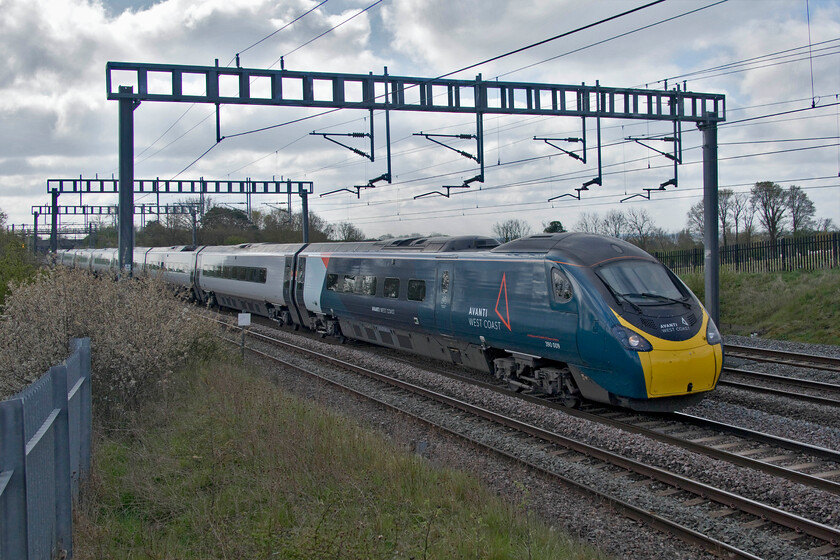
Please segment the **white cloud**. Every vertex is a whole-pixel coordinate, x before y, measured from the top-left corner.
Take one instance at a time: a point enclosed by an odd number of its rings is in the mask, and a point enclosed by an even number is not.
[[[0,203],[14,223],[30,223],[29,205],[46,203],[45,182],[53,177],[108,176],[117,170],[117,104],[105,99],[104,74],[107,60],[203,65],[226,64],[240,51],[242,66],[264,69],[285,55],[286,69],[379,74],[386,65],[391,74],[431,78],[629,9],[627,2],[465,1],[461,2],[388,0],[299,50],[295,49],[371,4],[360,0],[333,1],[251,49],[244,49],[318,4],[313,0],[278,2],[267,0],[165,0],[123,11],[84,0],[5,0],[0,15],[0,49],[7,55],[0,73]],[[573,225],[580,212],[617,209],[619,199],[672,177],[668,160],[623,138],[668,131],[669,124],[603,121],[604,186],[587,191],[580,201],[547,199],[573,190],[595,174],[595,122],[587,121],[590,148],[586,166],[531,138],[538,135],[580,135],[580,120],[485,116],[486,181],[452,197],[413,198],[476,175],[478,164],[412,134],[422,130],[446,134],[475,133],[474,116],[391,112],[394,184],[364,191],[359,199],[346,193],[322,198],[316,194],[361,184],[385,172],[384,115],[375,116],[376,162],[369,162],[308,132],[368,131],[366,111],[344,111],[255,134],[226,139],[182,176],[226,179],[286,177],[315,181],[316,195],[309,207],[330,221],[355,220],[368,235],[422,231],[490,233],[492,223],[511,216],[527,220],[536,229],[553,218]],[[667,3],[458,75],[533,82],[663,87],[657,80],[808,44],[808,29],[803,6],[780,0],[762,3],[733,1],[599,45],[594,43],[707,5],[697,1]],[[840,151],[829,148],[739,159],[725,158],[813,145],[821,142],[757,144],[757,140],[839,136],[837,110],[830,108],[774,120],[721,126],[719,133],[721,186],[838,175]],[[215,142],[213,106],[189,106],[144,102],[135,112],[136,176],[163,177],[174,176]],[[728,121],[811,106],[811,63],[804,61],[709,78],[686,77],[690,90],[727,93]],[[676,231],[685,225],[685,212],[702,195],[701,137],[695,126],[685,125],[680,187],[644,203],[663,228]],[[315,110],[223,106],[221,112],[223,136],[316,114]],[[814,44],[840,37],[840,1],[811,2],[811,39]],[[814,88],[820,104],[833,103],[840,89],[837,55],[813,58]],[[820,215],[840,222],[839,188],[807,189]],[[474,141],[451,141],[453,147],[474,152]],[[808,188],[837,183],[837,179],[799,183]],[[748,107],[798,99],[805,101],[739,110]],[[368,151],[367,138],[352,144]],[[508,73],[559,55],[555,60]]]

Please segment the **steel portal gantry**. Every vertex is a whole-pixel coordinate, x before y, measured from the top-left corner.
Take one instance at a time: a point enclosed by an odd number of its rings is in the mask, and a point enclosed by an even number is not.
[[[32,205],[31,212],[34,218],[34,230],[37,238],[39,216],[48,215],[63,215],[88,217],[99,216],[113,216],[119,214],[119,205],[67,205],[61,206],[57,205],[57,196],[55,205]],[[193,245],[196,245],[197,233],[197,224],[196,215],[199,211],[200,204],[183,203],[173,204],[161,204],[152,203],[134,206],[134,214],[143,216],[178,215],[191,215]],[[50,248],[57,247],[58,232],[55,226],[51,229]]]
[[[133,182],[133,112],[142,101],[201,103],[228,104],[395,111],[410,111],[475,114],[480,124],[483,114],[563,116],[647,120],[695,123],[703,132],[704,176],[704,198],[706,206],[717,207],[717,123],[725,120],[725,97],[721,94],[699,93],[676,90],[655,90],[594,86],[492,81],[439,78],[424,78],[383,75],[314,72],[184,65],[119,62],[107,62],[106,67],[106,98],[120,102],[120,222],[131,220],[132,213],[122,205],[132,204],[130,186]],[[712,261],[711,255],[717,255],[717,222],[709,219],[712,212],[706,212],[706,305],[714,320],[718,321],[718,261]],[[120,230],[120,264],[130,263],[131,259],[124,260],[123,226]],[[126,231],[126,242],[133,248],[133,238]],[[217,129],[217,141],[223,138]]]
[[[51,210],[45,213],[52,214],[52,228],[54,232],[57,228],[57,218],[59,214],[58,196],[63,193],[86,194],[119,193],[118,217],[120,244],[118,252],[122,259],[124,255],[126,260],[121,260],[120,270],[125,265],[130,268],[133,264],[133,217],[138,207],[134,207],[133,194],[198,194],[202,196],[206,194],[246,194],[249,202],[252,195],[286,194],[291,202],[291,195],[296,192],[302,199],[302,225],[304,242],[308,242],[308,196],[313,193],[314,185],[312,181],[276,180],[207,180],[203,178],[186,180],[146,179],[133,179],[133,157],[131,167],[131,181],[124,183],[133,185],[128,194],[123,192],[123,179],[78,178],[66,179],[47,179],[47,190],[52,196]],[[55,251],[58,245],[53,241],[51,250]],[[195,239],[195,219],[193,215],[194,233]],[[164,206],[158,202],[155,206],[160,207]],[[124,147],[121,140],[121,154]],[[121,155],[120,166],[124,163]]]

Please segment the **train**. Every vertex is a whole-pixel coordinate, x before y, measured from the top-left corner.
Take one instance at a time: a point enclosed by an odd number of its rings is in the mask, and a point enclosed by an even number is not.
[[[155,274],[199,304],[224,307],[268,317],[282,326],[307,329],[342,340],[353,339],[446,361],[491,374],[517,390],[545,393],[570,408],[585,403],[601,403],[641,411],[671,411],[696,403],[715,388],[721,372],[723,355],[721,334],[696,296],[673,272],[640,248],[617,238],[579,232],[533,235],[502,244],[486,236],[416,237],[375,241],[283,244],[251,243],[229,246],[136,247],[132,264],[134,274]],[[61,264],[102,272],[117,272],[116,249],[74,249],[58,254]]]

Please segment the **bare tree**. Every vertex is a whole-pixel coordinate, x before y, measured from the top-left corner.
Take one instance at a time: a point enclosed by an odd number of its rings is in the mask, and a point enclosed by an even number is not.
[[[628,226],[628,221],[626,215],[621,210],[613,209],[608,212],[600,222],[600,232],[606,235],[618,238],[623,238],[626,234]]]
[[[337,241],[363,241],[365,238],[363,231],[351,223],[349,222],[341,222],[335,226],[333,230],[333,233]]]
[[[750,235],[755,211],[753,206],[750,200],[750,196],[746,193],[737,193],[732,197],[731,208],[733,223],[735,230],[735,244],[739,243],[739,238],[742,224],[745,235]]]
[[[727,234],[730,229],[732,221],[732,210],[734,202],[735,193],[730,189],[720,189],[718,192],[718,215],[720,228],[720,232],[722,237],[723,245],[726,246],[728,241]]]
[[[587,233],[597,233],[600,231],[601,223],[601,218],[596,212],[582,212],[579,216],[574,228],[575,231]]]
[[[817,221],[816,231],[820,232],[827,233],[827,232],[836,231],[836,227],[833,222],[832,218],[822,218]]]
[[[504,243],[505,242],[511,241],[531,234],[531,226],[525,221],[517,219],[511,219],[504,222],[495,223],[492,229],[493,233]]]
[[[628,229],[630,230],[629,239],[642,249],[647,250],[654,235],[654,231],[655,227],[651,216],[646,210],[637,206],[632,206],[626,213]]]
[[[674,248],[675,244],[675,236],[666,232],[663,228],[653,226],[651,231],[647,250],[654,250],[665,251]]]
[[[701,239],[703,238],[705,226],[704,217],[704,203],[702,199],[693,205],[692,205],[687,214],[687,230],[693,235]]]
[[[766,230],[770,239],[771,243],[775,244],[784,227],[785,215],[787,208],[786,204],[787,198],[785,191],[777,184],[770,181],[764,181],[762,182],[757,182],[751,190],[751,199],[755,206],[758,213],[759,220]]]
[[[813,218],[816,211],[813,203],[800,187],[792,185],[789,189],[787,195],[787,207],[790,213],[790,217],[792,232],[795,237],[798,232],[806,231],[812,228],[814,222]]]

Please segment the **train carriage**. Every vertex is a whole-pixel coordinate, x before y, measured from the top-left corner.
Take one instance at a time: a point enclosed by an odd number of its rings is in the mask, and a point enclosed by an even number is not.
[[[164,248],[152,248],[146,253],[147,269],[150,274],[161,274],[164,281],[174,286],[180,291],[193,292],[195,269],[195,254],[202,249],[191,246],[173,246]]]
[[[91,251],[90,266],[90,270],[96,273],[116,273],[118,267],[117,260],[117,249],[105,248],[107,249],[95,249]]]
[[[721,336],[697,298],[672,272],[643,250],[618,239],[581,233],[534,235],[502,245],[490,238],[479,236],[397,239],[374,242],[298,244],[246,244],[230,247],[177,247],[149,249],[145,254],[146,271],[164,270],[164,280],[192,291],[199,301],[266,315],[285,325],[308,328],[326,335],[356,339],[448,361],[491,373],[517,389],[539,391],[560,397],[570,407],[585,400],[613,404],[640,410],[672,410],[695,402],[716,386],[723,362]],[[76,266],[83,266],[83,252],[76,257]]]
[[[234,246],[219,246],[205,247],[197,252],[195,286],[199,299],[203,302],[234,308],[273,318],[287,324],[294,324],[290,307],[291,293],[291,279],[293,275],[293,259],[305,245],[299,244],[265,244],[259,243]]]

